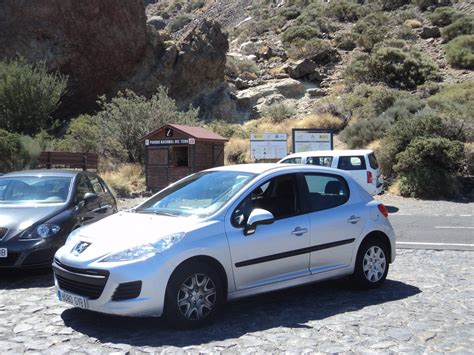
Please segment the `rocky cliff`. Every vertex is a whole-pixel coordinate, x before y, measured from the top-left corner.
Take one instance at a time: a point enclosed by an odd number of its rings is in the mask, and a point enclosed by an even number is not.
[[[20,55],[32,62],[45,61],[51,70],[57,70],[69,76],[67,97],[64,98],[61,113],[66,116],[94,110],[98,94],[114,95],[117,91],[128,88],[145,95],[151,95],[159,85],[167,86],[172,96],[185,104],[196,101],[200,94],[213,92],[224,80],[225,54],[228,49],[227,38],[217,23],[206,21],[201,22],[180,40],[171,41],[165,35],[146,23],[145,7],[142,0],[39,0],[35,1],[19,0],[0,0],[0,58],[10,58]]]

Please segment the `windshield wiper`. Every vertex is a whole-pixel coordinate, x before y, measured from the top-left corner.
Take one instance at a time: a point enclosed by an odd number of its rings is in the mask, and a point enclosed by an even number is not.
[[[158,215],[162,215],[167,216],[176,217],[177,215],[167,212],[151,210],[135,210],[136,213],[148,213]]]

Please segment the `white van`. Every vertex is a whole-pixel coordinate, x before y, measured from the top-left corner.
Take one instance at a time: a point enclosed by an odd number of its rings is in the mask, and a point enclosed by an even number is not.
[[[334,168],[345,170],[368,192],[372,195],[382,194],[383,180],[381,176],[378,163],[373,150],[323,150],[321,151],[310,151],[291,154],[279,161],[279,163],[302,164],[309,164]]]

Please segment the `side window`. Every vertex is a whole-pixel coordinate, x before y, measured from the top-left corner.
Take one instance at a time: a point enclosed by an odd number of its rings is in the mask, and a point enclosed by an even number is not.
[[[301,164],[302,158],[300,157],[296,157],[294,158],[290,158],[283,161],[282,162],[282,163],[293,164]]]
[[[369,159],[369,163],[372,169],[378,169],[379,167],[379,165],[374,153],[370,153],[368,157]]]
[[[239,205],[232,214],[231,221],[234,227],[243,227],[247,222],[249,215],[255,208],[259,208],[267,210],[271,212],[277,220],[287,218],[295,215],[299,213],[299,206],[297,196],[297,190],[296,177],[293,173],[273,178],[258,187],[249,194]]]
[[[312,212],[333,208],[341,205],[347,202],[349,198],[349,189],[346,181],[340,176],[328,174],[312,174],[308,173],[304,174],[304,178],[308,192],[308,207],[311,213]]]
[[[316,165],[318,166],[331,167],[332,162],[333,158],[329,156],[322,156],[320,157],[308,157],[306,161],[307,161],[307,164]]]
[[[365,161],[364,156],[339,156],[338,168],[344,170],[366,170],[366,165]]]
[[[85,194],[88,192],[94,193],[94,191],[91,184],[90,183],[88,178],[84,175],[80,175],[78,178],[77,186],[76,191],[76,200],[79,201],[83,200]]]
[[[101,184],[96,176],[89,175],[89,179],[95,193],[98,194],[98,195],[103,193],[104,191],[104,190]]]

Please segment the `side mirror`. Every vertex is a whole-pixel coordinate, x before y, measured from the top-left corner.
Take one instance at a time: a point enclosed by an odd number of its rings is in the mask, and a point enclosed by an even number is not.
[[[250,213],[250,215],[248,218],[247,225],[244,230],[244,235],[247,236],[255,233],[257,225],[266,225],[274,223],[274,217],[272,213],[266,210],[257,208]]]
[[[83,199],[86,205],[87,204],[96,201],[98,199],[98,195],[96,193],[88,192],[84,195]]]

